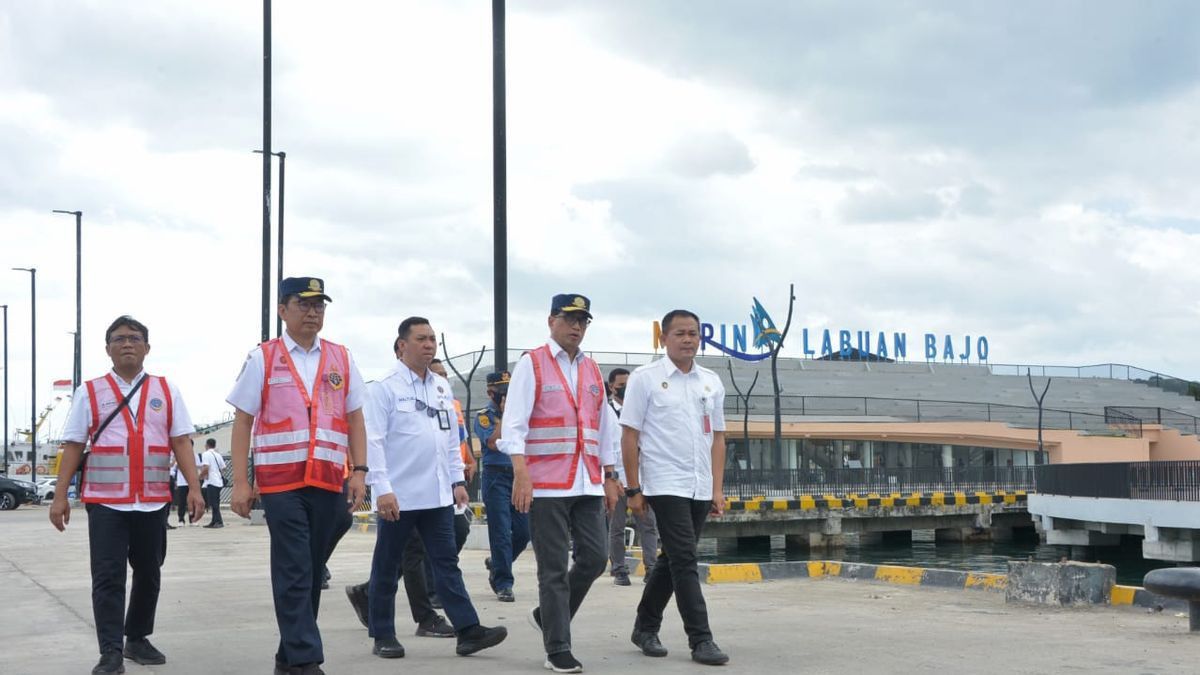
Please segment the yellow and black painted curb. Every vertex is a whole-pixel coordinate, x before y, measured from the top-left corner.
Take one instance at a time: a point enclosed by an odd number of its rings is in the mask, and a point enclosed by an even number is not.
[[[727,511],[766,511],[854,509],[862,509],[874,507],[890,508],[910,506],[955,506],[981,504],[1011,504],[1026,503],[1028,492],[1021,490],[1011,492],[1003,491],[986,492],[982,491],[972,492],[894,493],[883,495],[873,493],[862,495],[854,494],[838,495],[800,495],[787,499],[772,499],[761,497],[746,499],[728,498]]]

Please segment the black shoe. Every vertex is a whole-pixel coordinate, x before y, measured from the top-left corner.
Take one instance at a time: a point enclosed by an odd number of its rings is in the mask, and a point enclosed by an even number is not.
[[[274,665],[273,675],[290,675],[290,671],[289,667],[285,664],[276,661]]]
[[[383,658],[402,658],[405,654],[404,648],[394,636],[387,638],[379,638],[375,639],[372,653]]]
[[[543,631],[541,620],[540,607],[533,607],[527,615],[527,618],[530,625],[536,629],[539,633]]]
[[[583,672],[583,665],[568,651],[548,655],[544,664],[545,669],[550,670],[556,673],[579,673]]]
[[[128,638],[126,642],[123,652],[124,657],[142,665],[157,665],[164,664],[166,660],[165,656],[158,650],[145,638],[139,639]]]
[[[692,660],[705,665],[725,665],[729,660],[728,655],[721,651],[714,641],[708,640],[694,646],[691,655]]]
[[[496,592],[497,599],[501,602],[515,602],[515,597],[511,588],[498,589]]]
[[[290,675],[324,675],[324,671],[320,668],[319,664],[313,663],[308,663],[300,666],[296,666],[289,669]]]
[[[349,585],[345,587],[345,591],[351,605],[354,610],[357,617],[364,627],[369,627],[368,612],[369,601],[368,600],[368,583],[356,585]]]
[[[176,527],[172,525],[168,522],[166,526],[166,529],[171,530],[177,529]]]
[[[505,640],[507,636],[507,630],[504,626],[486,627],[477,624],[468,629],[458,636],[456,652],[459,656],[467,656],[477,652],[497,645]]]
[[[92,675],[102,675],[112,673],[125,673],[125,669],[123,663],[122,652],[116,650],[112,650],[102,654],[99,661],[92,671]]]
[[[662,644],[658,637],[657,633],[642,631],[634,629],[631,638],[632,643],[640,649],[644,655],[651,657],[664,657],[668,655],[668,651]]]
[[[419,637],[425,637],[446,638],[455,637],[455,629],[448,623],[444,617],[436,613],[432,617],[420,623],[416,630],[415,635]]]
[[[492,569],[492,560],[490,556],[486,558],[485,557],[484,564],[486,569],[490,572]]]
[[[631,582],[628,573],[618,573],[614,579],[614,585],[621,586],[630,586]]]
[[[223,523],[211,523],[202,527],[212,529],[218,529],[224,527]]]

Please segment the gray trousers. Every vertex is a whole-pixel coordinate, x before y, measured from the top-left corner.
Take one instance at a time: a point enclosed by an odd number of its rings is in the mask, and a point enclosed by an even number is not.
[[[552,654],[571,650],[570,623],[594,581],[603,573],[606,562],[605,529],[603,496],[573,496],[552,498],[540,497],[533,499],[529,513],[531,541],[537,564],[540,616],[546,654]],[[574,542],[574,563],[568,570]]]
[[[609,519],[609,553],[612,575],[629,574],[626,558],[626,550],[624,540],[624,531],[627,521],[627,500],[622,492]],[[645,569],[647,576],[654,565],[658,550],[659,537],[655,517],[652,509],[646,508],[643,516],[632,515],[643,555],[642,559],[645,565]]]

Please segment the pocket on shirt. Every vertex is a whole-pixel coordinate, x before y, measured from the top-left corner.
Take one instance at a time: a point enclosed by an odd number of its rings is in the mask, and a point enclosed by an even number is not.
[[[665,408],[677,405],[678,401],[678,397],[670,392],[663,391],[661,392],[655,392],[651,394],[650,401],[652,406]]]
[[[395,409],[398,412],[411,413],[416,412],[416,402],[414,398],[410,400],[399,400],[396,402]]]

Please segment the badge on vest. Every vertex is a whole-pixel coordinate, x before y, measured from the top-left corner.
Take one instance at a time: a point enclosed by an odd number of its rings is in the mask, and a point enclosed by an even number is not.
[[[589,386],[589,391],[592,395],[597,396],[600,394],[600,389],[598,385],[593,384]]]
[[[162,399],[158,398],[152,398],[148,403],[150,408],[154,411],[157,412],[161,410],[164,403]]]
[[[544,384],[542,387],[542,393],[556,392],[563,391],[564,387],[560,384]]]
[[[337,371],[326,374],[326,379],[334,390],[340,390],[344,384],[344,379]]]

